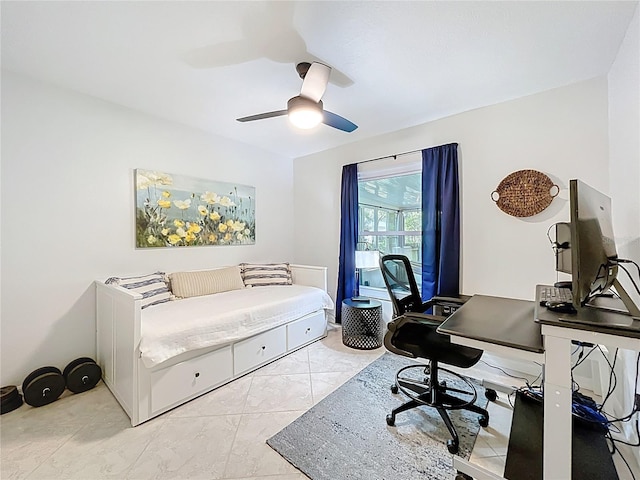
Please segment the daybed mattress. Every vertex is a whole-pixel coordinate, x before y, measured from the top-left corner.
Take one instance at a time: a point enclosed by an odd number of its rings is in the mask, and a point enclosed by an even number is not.
[[[171,301],[143,309],[141,313],[141,340],[140,345],[141,357],[146,367],[150,368],[184,352],[202,348],[225,344],[252,336],[321,309],[333,309],[333,301],[324,290],[313,287],[298,285],[287,286],[263,286]]]

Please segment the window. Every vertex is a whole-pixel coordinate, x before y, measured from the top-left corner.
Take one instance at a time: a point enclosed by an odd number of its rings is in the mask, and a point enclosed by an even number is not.
[[[421,187],[421,172],[392,174],[376,178],[361,178],[358,183],[359,206],[358,210],[359,234],[359,249],[371,248],[379,251],[381,255],[390,254],[404,254],[410,259],[418,285],[422,284],[420,276],[422,259],[421,248],[422,236]],[[379,268],[365,269],[360,273],[360,286],[384,290],[385,286]]]

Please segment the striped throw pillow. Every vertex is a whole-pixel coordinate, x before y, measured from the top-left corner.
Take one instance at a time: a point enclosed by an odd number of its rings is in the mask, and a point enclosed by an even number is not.
[[[246,287],[281,285],[292,285],[292,277],[289,263],[255,264],[241,263],[240,266],[244,283]]]
[[[171,293],[168,287],[165,272],[154,272],[156,273],[141,276],[129,277],[111,277],[104,282],[107,284],[114,284],[134,291],[143,295],[141,308],[143,309],[153,305],[164,303],[171,300]]]
[[[236,266],[204,271],[175,272],[170,274],[171,290],[176,297],[185,298],[212,294],[241,289],[245,287],[241,277],[240,268]]]

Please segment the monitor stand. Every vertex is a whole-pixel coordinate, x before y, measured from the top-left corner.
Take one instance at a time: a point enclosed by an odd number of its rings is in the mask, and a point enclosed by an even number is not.
[[[615,279],[612,284],[620,298],[609,297],[605,296],[598,296],[589,301],[585,308],[592,308],[631,316],[632,319],[636,320],[640,320],[640,310],[617,279]]]

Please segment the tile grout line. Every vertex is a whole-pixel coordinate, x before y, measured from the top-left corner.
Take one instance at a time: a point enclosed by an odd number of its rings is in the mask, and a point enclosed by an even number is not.
[[[130,479],[129,474],[134,467],[149,447],[151,443],[154,438],[153,436],[149,436],[145,446],[141,451],[134,461],[132,461],[130,465],[123,474],[123,478]],[[166,424],[167,418],[159,419],[163,422],[158,428],[156,435],[156,437],[159,437],[162,431]],[[132,428],[137,428],[135,427],[129,427]]]
[[[34,472],[42,466],[56,453],[65,445],[76,435],[85,428],[84,424],[83,426],[78,426],[76,431],[71,435],[70,435],[68,439],[60,444],[54,451],[41,462],[30,471],[24,478],[29,479]]]
[[[222,473],[222,479],[230,478],[225,475],[226,474],[236,440],[240,425],[242,421],[242,417],[245,415],[245,411],[249,395],[255,376],[253,375],[249,378],[251,378],[243,404],[242,412],[239,414],[239,418],[233,437],[227,456]]]

